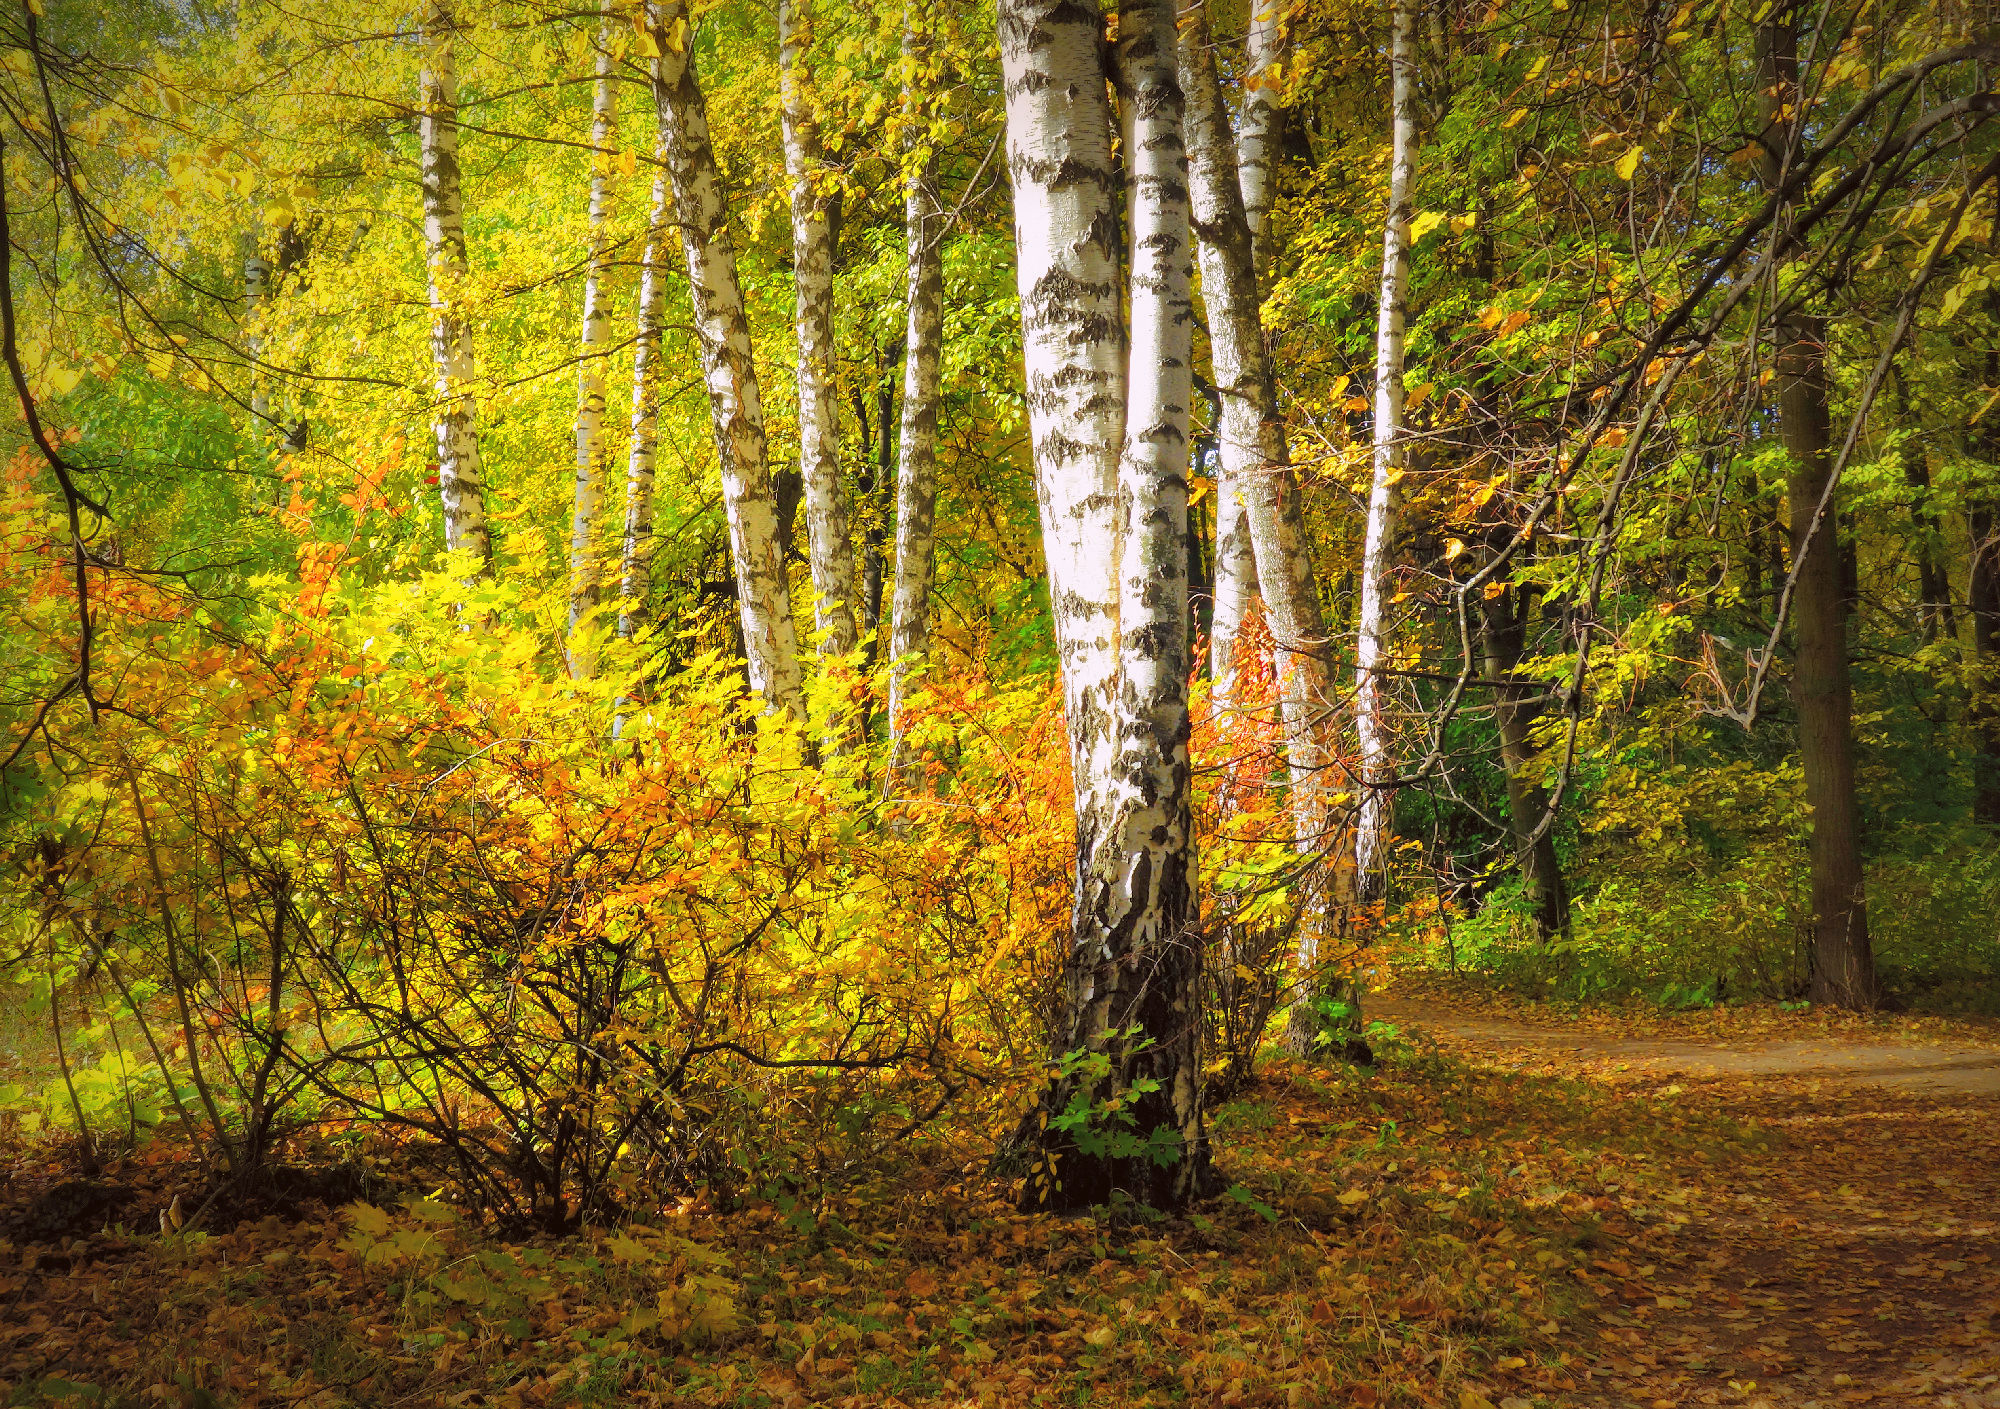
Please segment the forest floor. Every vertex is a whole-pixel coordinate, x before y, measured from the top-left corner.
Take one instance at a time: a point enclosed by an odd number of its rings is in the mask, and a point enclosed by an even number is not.
[[[1192,1404],[1519,1409],[1559,1405],[1829,1409],[1866,1402],[2000,1409],[2000,1098],[1968,1087],[2000,1052],[1979,1024],[1866,1023],[1774,1011],[1633,1024],[1412,985],[1373,1009],[1399,1027],[1377,1071],[1272,1064],[1253,1090],[1215,1112],[1216,1156],[1234,1191],[1193,1216],[1069,1218],[1015,1213],[972,1151],[920,1151],[868,1184],[820,1190],[806,1207],[684,1205],[643,1230],[563,1239],[502,1239],[437,1204],[330,1211],[310,1205],[166,1235],[146,1230],[194,1172],[159,1141],[103,1175],[132,1194],[111,1229],[0,1248],[0,1403],[378,1406],[487,1405],[975,1406]],[[63,1176],[45,1145],[15,1149],[0,1218]]]

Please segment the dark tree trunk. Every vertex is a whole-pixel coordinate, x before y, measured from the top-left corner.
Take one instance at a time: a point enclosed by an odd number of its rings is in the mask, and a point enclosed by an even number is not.
[[[1491,680],[1506,682],[1495,689],[1495,713],[1508,792],[1509,820],[1518,864],[1540,937],[1546,941],[1569,929],[1569,899],[1555,851],[1552,828],[1541,827],[1548,810],[1547,790],[1528,776],[1535,755],[1529,730],[1538,709],[1530,700],[1538,686],[1515,677],[1523,653],[1530,606],[1521,587],[1510,585],[1509,590],[1483,605],[1483,641],[1486,671]]]
[[[1974,773],[1974,816],[1977,821],[2000,828],[2000,517],[1990,499],[1968,513],[1972,549],[1968,599],[1972,619],[1973,701],[1970,717],[1975,736]],[[2000,453],[2000,445],[1989,449]]]
[[[1851,688],[1846,636],[1847,605],[1837,512],[1831,503],[1821,510],[1831,476],[1824,319],[1796,312],[1783,318],[1774,330],[1774,366],[1781,439],[1793,463],[1787,489],[1795,582],[1792,609],[1796,640],[1793,685],[1807,804],[1811,813],[1811,885],[1813,900],[1810,995],[1814,1001],[1859,1009],[1875,1008],[1880,996],[1869,937],[1856,801]],[[1764,179],[1775,190],[1791,143],[1798,104],[1795,10],[1786,5],[1764,22],[1759,33],[1760,84],[1766,125],[1760,141]]]
[[[1974,818],[1980,822],[2000,828],[2000,485],[1989,478],[1984,493],[1977,496],[1968,512],[1970,559],[1968,605],[1971,618],[1972,703],[1968,718],[1974,735]],[[1988,474],[2000,476],[2000,423],[1989,422],[1979,437],[1979,454],[1993,467]],[[2000,349],[1986,354],[1986,379],[1989,385],[2000,380]],[[2000,290],[1987,295],[1988,315],[2000,321]]]
[[[1899,457],[1906,482],[1912,491],[1912,537],[1919,582],[1919,631],[1925,644],[1957,635],[1950,583],[1941,555],[1941,518],[1932,502],[1928,460],[1921,443],[1913,436],[1905,439],[1899,448]],[[1900,367],[1894,369],[1899,406],[1907,418],[1912,408]]]

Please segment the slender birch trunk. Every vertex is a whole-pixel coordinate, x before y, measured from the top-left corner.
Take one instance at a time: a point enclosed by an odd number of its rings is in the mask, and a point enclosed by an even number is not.
[[[849,511],[840,469],[834,360],[833,289],[834,243],[828,193],[821,184],[825,162],[805,57],[811,43],[811,0],[779,0],[778,15],[783,136],[793,238],[800,469],[807,520],[809,565],[815,593],[815,623],[822,637],[820,651],[828,657],[846,657],[857,644],[855,612],[856,570]]]
[[[658,426],[659,389],[669,190],[668,178],[663,168],[654,181],[636,319],[632,401],[617,635],[629,641],[644,623],[651,583],[652,521]]]
[[[588,678],[595,669],[591,651],[576,640],[585,616],[599,601],[601,569],[598,535],[603,506],[606,459],[604,418],[611,326],[610,308],[604,285],[609,251],[607,228],[612,194],[610,146],[616,127],[616,93],[611,52],[613,29],[610,0],[604,0],[600,10],[605,17],[598,32],[591,138],[593,153],[588,209],[589,254],[584,277],[575,440],[575,466],[568,617],[570,667],[576,678]]]
[[[1375,375],[1372,480],[1363,549],[1355,709],[1362,792],[1355,837],[1356,892],[1363,901],[1380,897],[1384,880],[1389,821],[1388,783],[1393,773],[1381,675],[1388,639],[1385,594],[1395,522],[1396,488],[1407,456],[1403,440],[1405,325],[1409,266],[1410,192],[1414,155],[1412,19],[1410,0],[1394,0],[1390,55],[1392,79],[1392,155],[1379,293]]]
[[[1284,50],[1283,24],[1288,0],[1252,0],[1246,43],[1246,74],[1237,142],[1240,186],[1253,245],[1253,263],[1260,292],[1268,294],[1276,250],[1271,224],[1283,138],[1284,113],[1274,89]]]
[[[1119,747],[1115,775],[1121,831],[1112,837],[1114,895],[1124,904],[1128,947],[1141,954],[1169,954],[1190,973],[1198,973],[1199,949],[1189,750],[1188,502],[1193,375],[1192,228],[1184,127],[1185,100],[1177,72],[1176,0],[1121,0],[1118,47],[1122,147],[1126,163],[1130,340],[1119,500]],[[1172,1109],[1201,1112],[1198,1063],[1185,1059],[1175,1072],[1184,1089],[1173,1094]],[[1194,1028],[1200,1008],[1190,998],[1171,1018]]]
[[[269,384],[261,366],[264,346],[263,321],[272,266],[262,253],[255,231],[242,237],[243,297],[243,347],[251,363],[252,388],[250,402],[252,438],[259,445],[267,444],[272,429]]]
[[[1100,1058],[1053,1080],[1020,1135],[1033,1156],[1025,1198],[1070,1207],[1103,1201],[1116,1188],[1152,1205],[1182,1204],[1209,1183],[1198,1052],[1200,955],[1193,938],[1187,837],[1162,832],[1164,813],[1186,806],[1148,793],[1174,772],[1175,690],[1166,665],[1177,631],[1184,654],[1184,531],[1174,518],[1173,454],[1185,456],[1186,395],[1173,396],[1174,367],[1146,363],[1143,375],[1159,379],[1127,417],[1128,379],[1110,111],[1100,47],[1101,15],[1075,0],[1001,0],[998,10],[1030,424],[1072,759],[1077,825],[1077,867],[1059,1054],[1084,1051]],[[1172,261],[1177,184],[1161,175],[1176,162],[1173,12],[1165,3],[1128,2],[1120,22],[1133,126],[1133,227],[1147,230],[1132,289],[1140,343],[1172,361],[1174,285],[1159,269]],[[1055,1119],[1076,1099],[1095,1109],[1115,1099],[1130,1135],[1091,1155]],[[1121,629],[1128,583],[1135,581],[1132,629]],[[1128,516],[1142,541],[1126,552]]]
[[[1297,845],[1307,851],[1322,849],[1332,828],[1325,743],[1333,705],[1330,676],[1323,654],[1327,633],[1304,530],[1299,485],[1288,464],[1288,449],[1263,333],[1251,235],[1221,85],[1213,58],[1204,11],[1192,11],[1181,54],[1182,81],[1186,91],[1194,228],[1199,237],[1203,300],[1207,308],[1214,382],[1223,406],[1218,436],[1219,476],[1216,647],[1226,644],[1221,614],[1248,594],[1225,595],[1222,554],[1250,549],[1274,640]],[[1301,960],[1309,965],[1315,957],[1318,926],[1308,923],[1303,932]],[[1241,513],[1226,533],[1223,515]]]
[[[768,708],[805,718],[803,679],[786,575],[779,551],[776,502],[768,464],[765,424],[749,329],[703,97],[693,66],[687,0],[661,0],[654,11],[662,57],[655,80],[661,140],[689,275],[691,305],[710,402],[738,592],[739,613],[751,686],[763,695]]]
[[[1270,85],[1283,51],[1280,21],[1284,0],[1253,0],[1248,36],[1245,93],[1238,133],[1232,140],[1225,118],[1209,139],[1214,151],[1231,154],[1250,235],[1254,285],[1259,303],[1269,289],[1274,253],[1270,219],[1282,133],[1283,109],[1275,102]],[[1214,606],[1210,636],[1211,702],[1226,735],[1230,714],[1236,707],[1235,652],[1239,634],[1259,591],[1246,490],[1230,467],[1219,466],[1217,479],[1215,557],[1212,596]],[[1204,6],[1193,14],[1205,47],[1210,42]],[[1213,56],[1205,53],[1199,61],[1213,70]],[[1189,102],[1202,101],[1190,92]]]
[[[910,677],[928,656],[931,624],[930,599],[935,567],[936,443],[939,423],[940,357],[943,330],[942,215],[938,197],[935,154],[927,134],[928,107],[923,90],[930,49],[926,18],[917,13],[924,0],[907,0],[902,44],[904,118],[908,125],[904,156],[907,293],[903,402],[899,446],[894,584],[891,600],[890,675],[888,694],[890,749],[884,795],[907,794],[921,786],[921,769],[904,744]]]
[[[492,551],[480,457],[476,403],[472,389],[475,367],[470,318],[466,306],[469,276],[458,153],[455,41],[458,25],[448,4],[439,3],[426,19],[424,64],[420,78],[421,175],[435,372],[434,426],[447,550],[470,552],[478,562],[478,577],[491,576]]]

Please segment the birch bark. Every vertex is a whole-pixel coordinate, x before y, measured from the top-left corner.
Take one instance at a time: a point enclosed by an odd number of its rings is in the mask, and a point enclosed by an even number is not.
[[[601,572],[598,537],[603,508],[606,450],[604,422],[611,319],[604,281],[609,249],[607,230],[611,198],[609,149],[616,126],[616,100],[611,51],[612,25],[610,0],[603,0],[595,66],[591,142],[594,149],[588,208],[589,255],[584,277],[579,360],[578,406],[575,423],[575,466],[568,617],[570,667],[576,678],[589,678],[595,665],[588,645],[578,641],[579,626],[598,601]]]
[[[793,237],[800,467],[807,520],[809,564],[815,593],[815,623],[822,636],[821,653],[842,658],[855,648],[857,637],[854,606],[856,571],[849,512],[840,469],[834,369],[833,294],[834,245],[828,193],[822,184],[825,162],[805,57],[811,46],[811,0],[778,0],[782,125]]]
[[[1321,846],[1330,828],[1326,736],[1332,704],[1330,679],[1323,653],[1327,635],[1314,570],[1307,550],[1299,488],[1292,470],[1263,333],[1252,237],[1237,171],[1236,150],[1202,8],[1191,13],[1179,59],[1187,109],[1194,231],[1198,234],[1203,300],[1207,310],[1214,380],[1223,407],[1218,436],[1219,480],[1216,648],[1234,647],[1224,632],[1224,553],[1250,551],[1274,639],[1297,843],[1306,850]],[[1232,510],[1242,517],[1225,532],[1222,525]]]
[[[1126,584],[1162,572],[1185,584],[1184,547],[1175,548],[1168,450],[1185,455],[1185,431],[1173,442],[1170,381],[1148,391],[1147,412],[1130,419],[1110,110],[1097,7],[1072,0],[1001,0],[998,11],[1030,425],[1075,784],[1077,865],[1059,1054],[1074,1053],[1023,1127],[1022,1140],[1035,1153],[1025,1197],[1068,1207],[1102,1201],[1116,1188],[1150,1204],[1177,1205],[1209,1182],[1198,1051],[1200,961],[1183,884],[1176,895],[1170,879],[1189,853],[1146,827],[1149,782],[1172,767],[1172,748],[1149,732],[1174,713],[1159,656],[1171,646],[1153,633],[1155,605],[1139,601],[1131,637],[1120,630]],[[1135,219],[1151,232],[1141,262],[1170,260],[1175,184],[1158,174],[1174,161],[1173,12],[1157,0],[1128,4],[1120,21],[1139,173],[1132,183]],[[1171,348],[1172,282],[1150,276],[1133,284],[1134,299],[1155,310],[1137,336],[1154,348]],[[1087,1154],[1073,1135],[1075,1119],[1100,1120],[1115,1099],[1124,1135]],[[1143,546],[1124,552],[1128,514],[1137,514]],[[1151,675],[1151,695],[1144,701],[1131,682]],[[1147,364],[1146,377],[1172,376],[1173,368]],[[1176,587],[1168,581],[1159,595],[1171,606]],[[1139,430],[1128,459],[1127,424]],[[1173,851],[1170,864],[1147,844]]]
[[[421,176],[435,373],[434,427],[447,550],[470,552],[477,561],[479,578],[491,576],[492,553],[478,438],[477,407],[472,388],[475,367],[470,318],[466,306],[469,274],[458,151],[455,45],[458,24],[448,4],[436,4],[426,18],[424,62],[420,77],[420,124]]]
[[[263,255],[255,231],[242,237],[243,291],[243,346],[251,361],[252,390],[250,399],[251,433],[255,443],[262,445],[268,442],[272,430],[269,385],[262,368],[264,311],[269,289],[271,264]]]
[[[1253,244],[1253,262],[1260,294],[1269,292],[1276,251],[1270,218],[1276,197],[1276,179],[1283,141],[1284,109],[1278,104],[1275,89],[1284,46],[1283,24],[1286,0],[1252,0],[1246,43],[1246,73],[1237,144],[1243,202]]]
[[[921,770],[904,743],[910,677],[928,655],[930,640],[930,598],[935,568],[936,442],[939,422],[940,358],[943,328],[942,213],[938,200],[935,153],[927,131],[929,113],[925,95],[931,47],[921,0],[907,0],[902,42],[907,279],[906,351],[898,468],[894,585],[891,600],[890,667],[888,698],[890,749],[884,795],[907,794],[920,786]]]
[[[653,548],[652,516],[657,445],[662,316],[664,297],[669,182],[663,168],[654,181],[636,319],[631,423],[626,482],[618,636],[629,641],[644,623],[650,587],[650,561]]]
[[[1394,0],[1390,52],[1392,80],[1392,155],[1379,293],[1375,376],[1372,479],[1361,568],[1361,599],[1356,664],[1356,730],[1363,792],[1356,825],[1355,858],[1357,896],[1365,901],[1379,897],[1384,879],[1389,813],[1388,781],[1393,771],[1381,675],[1388,637],[1385,592],[1395,520],[1396,486],[1407,458],[1403,442],[1405,322],[1409,265],[1410,189],[1414,160],[1413,77],[1410,0]]]
[[[1245,90],[1238,135],[1231,140],[1225,111],[1209,135],[1211,150],[1228,156],[1235,169],[1250,236],[1254,288],[1259,302],[1269,289],[1274,256],[1270,219],[1284,112],[1273,99],[1270,80],[1282,56],[1281,0],[1253,0],[1248,36]],[[1233,469],[1218,464],[1211,634],[1211,702],[1225,730],[1236,704],[1235,651],[1242,627],[1259,592],[1246,491]],[[1197,61],[1214,70],[1204,5],[1193,13],[1205,51]],[[1204,101],[1190,91],[1189,102]]]
[[[767,458],[765,423],[749,328],[705,106],[692,59],[692,38],[686,0],[660,0],[654,11],[662,57],[655,79],[661,142],[688,269],[691,305],[709,397],[732,549],[746,661],[752,688],[762,693],[768,708],[805,718],[803,682],[787,581],[778,548],[778,515]]]

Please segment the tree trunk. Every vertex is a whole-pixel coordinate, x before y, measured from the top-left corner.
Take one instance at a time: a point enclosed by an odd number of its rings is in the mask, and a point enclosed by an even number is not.
[[[661,140],[688,269],[692,311],[708,390],[736,580],[740,620],[751,687],[762,694],[768,708],[805,719],[803,681],[787,578],[779,550],[777,505],[766,455],[766,429],[747,316],[703,99],[694,67],[686,0],[661,0],[654,12],[662,58],[655,81]]]
[[[905,178],[905,224],[908,271],[903,400],[897,484],[895,577],[892,597],[888,702],[890,750],[883,791],[888,798],[914,791],[921,786],[921,767],[903,745],[911,673],[927,658],[930,640],[930,598],[935,566],[936,438],[938,433],[942,328],[942,212],[938,202],[935,155],[922,128],[927,125],[928,105],[917,86],[931,45],[916,8],[923,0],[906,0],[902,46],[906,76],[903,93],[904,118],[909,125],[905,161],[922,154]]]
[[[1211,50],[1204,10],[1194,9],[1181,52],[1181,81],[1186,93],[1193,222],[1197,234],[1215,385],[1220,398],[1216,620],[1213,638],[1216,677],[1233,687],[1219,692],[1233,705],[1234,639],[1251,594],[1240,556],[1248,548],[1274,640],[1297,841],[1305,850],[1322,847],[1330,829],[1324,742],[1332,707],[1323,613],[1304,531],[1301,493],[1293,473],[1264,338],[1250,233],[1223,94]]]
[[[1394,768],[1384,706],[1383,669],[1389,637],[1386,596],[1390,554],[1395,528],[1396,487],[1405,467],[1406,449],[1403,443],[1405,324],[1409,262],[1410,191],[1414,158],[1413,69],[1410,0],[1394,0],[1390,52],[1392,79],[1392,154],[1378,305],[1374,401],[1373,469],[1361,569],[1361,602],[1358,625],[1355,718],[1363,791],[1355,832],[1356,893],[1363,899],[1380,898],[1385,880],[1390,817],[1389,785]]]
[[[1225,555],[1250,552],[1273,640],[1296,845],[1305,854],[1330,852],[1336,822],[1328,799],[1330,752],[1325,744],[1335,706],[1325,651],[1327,634],[1314,570],[1307,548],[1299,486],[1292,470],[1263,331],[1253,237],[1203,6],[1191,10],[1179,62],[1187,109],[1193,225],[1197,233],[1214,380],[1222,405],[1218,438],[1218,521],[1214,668],[1224,705],[1235,708],[1236,633],[1250,604],[1249,575],[1238,562],[1225,574]],[[1329,910],[1322,882],[1308,881],[1295,959],[1301,974],[1314,969]],[[1309,1047],[1315,1032],[1298,990],[1287,1042],[1299,1051]],[[1234,615],[1225,635],[1225,611]]]
[[[1794,313],[1773,328],[1775,385],[1782,441],[1793,464],[1786,489],[1795,581],[1792,610],[1797,641],[1793,682],[1806,796],[1812,819],[1811,859],[1813,911],[1810,993],[1813,1001],[1860,1009],[1874,1008],[1880,997],[1869,939],[1855,791],[1846,615],[1837,517],[1831,504],[1820,513],[1831,475],[1824,319]],[[1778,189],[1792,142],[1798,99],[1794,11],[1786,5],[1764,22],[1759,31],[1760,84],[1765,123],[1760,163],[1767,188]]]
[[[492,575],[492,550],[480,456],[476,404],[472,388],[475,370],[471,323],[467,307],[469,272],[459,166],[455,60],[457,23],[449,6],[440,2],[425,21],[424,65],[420,78],[420,126],[421,170],[435,382],[434,428],[438,458],[438,477],[447,549],[472,554],[478,578]]]
[[[1982,428],[1977,449],[1988,465],[1986,482],[1973,495],[1968,510],[1969,541],[1968,607],[1971,618],[1971,706],[1968,720],[1973,732],[1974,820],[2000,828],[2000,421],[1988,419]],[[1987,385],[2000,384],[2000,350],[1988,350],[1985,369]],[[2000,323],[2000,290],[1987,294],[1988,316]]]
[[[840,468],[836,405],[833,293],[834,242],[824,156],[805,58],[811,44],[811,0],[778,0],[783,135],[793,237],[800,471],[807,522],[809,564],[815,595],[815,620],[825,657],[845,657],[857,644],[854,605],[856,574],[848,506]]]
[[[618,636],[629,641],[644,622],[651,585],[650,563],[654,545],[652,522],[658,426],[659,390],[669,188],[664,168],[655,177],[645,248],[636,320],[631,423],[626,486]]]
[[[1277,192],[1277,176],[1284,140],[1284,112],[1274,88],[1284,55],[1283,23],[1288,0],[1250,0],[1244,87],[1237,141],[1240,186],[1253,246],[1253,265],[1260,294],[1269,293],[1277,246],[1271,218]]]
[[[255,230],[242,237],[243,297],[242,339],[244,350],[251,364],[252,389],[250,399],[252,442],[261,448],[269,443],[273,426],[270,410],[269,384],[262,367],[264,310],[269,290],[271,265],[263,255]]]
[[[1990,490],[1988,496],[1968,513],[1971,547],[1968,602],[1972,623],[1973,703],[1969,718],[1975,735],[1974,770],[1974,816],[1976,821],[2000,828],[2000,519]]]
[[[1186,395],[1173,411],[1172,367],[1142,363],[1149,386],[1129,419],[1111,118],[1096,7],[1071,0],[1002,0],[998,8],[1030,425],[1071,752],[1077,825],[1075,890],[1055,1078],[1021,1132],[1033,1158],[1025,1198],[1068,1208],[1102,1201],[1116,1189],[1151,1205],[1181,1205],[1209,1184],[1199,1056],[1200,952],[1194,941],[1185,811],[1185,703],[1173,704],[1185,676],[1167,667],[1177,633],[1183,642],[1184,540],[1171,506],[1185,485],[1185,421]],[[1131,286],[1138,341],[1171,360],[1173,293],[1159,266],[1172,261],[1176,214],[1174,130],[1178,124],[1172,9],[1160,3],[1127,3],[1119,25],[1133,127],[1130,224],[1150,232]],[[1131,578],[1140,578],[1133,631],[1120,630]],[[1136,518],[1141,542],[1126,550],[1128,515]]]
[[[573,677],[588,678],[594,671],[594,656],[587,645],[580,645],[577,635],[587,613],[598,604],[601,572],[598,536],[603,507],[606,460],[604,418],[611,323],[609,302],[604,285],[609,248],[607,232],[611,195],[609,147],[615,133],[616,103],[611,46],[613,34],[609,0],[600,7],[605,17],[598,31],[591,141],[594,148],[588,207],[589,254],[584,277],[575,440],[575,463],[568,613],[569,662]]]
[[[1486,674],[1496,683],[1494,706],[1509,803],[1509,823],[1525,894],[1544,942],[1569,929],[1569,900],[1555,849],[1552,829],[1541,827],[1549,808],[1546,790],[1528,776],[1536,754],[1529,731],[1539,707],[1529,702],[1539,686],[1515,676],[1524,650],[1530,606],[1526,590],[1517,583],[1504,583],[1509,590],[1482,603],[1482,633]]]

